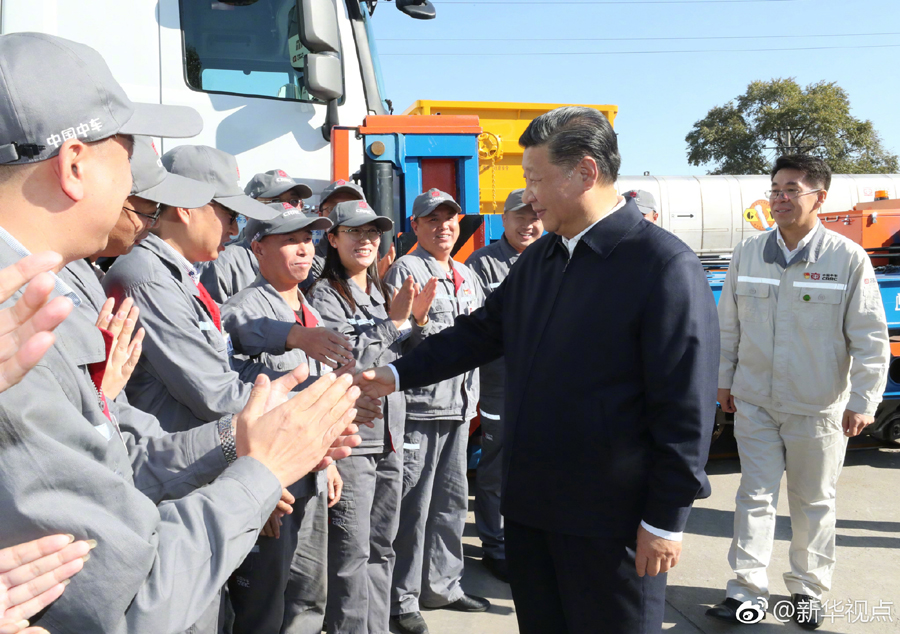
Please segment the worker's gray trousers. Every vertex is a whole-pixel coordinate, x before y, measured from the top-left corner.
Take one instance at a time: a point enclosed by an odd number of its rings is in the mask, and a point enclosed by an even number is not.
[[[841,416],[802,416],[773,411],[736,399],[734,431],[741,462],[741,481],[736,497],[733,541],[727,558],[736,576],[727,583],[726,596],[742,601],[770,597],[766,570],[770,560],[775,535],[776,511],[782,477],[786,474],[788,499],[792,533],[789,555],[790,572],[783,574],[788,593],[820,597],[830,589],[835,563],[836,487],[846,452],[847,440],[843,433]]]
[[[420,421],[407,419],[404,441],[403,493],[398,533],[394,545],[396,560],[393,578],[391,614],[396,615],[419,611],[421,606],[440,607],[460,599],[464,594],[460,584],[464,566],[462,537],[467,515],[468,490],[466,476],[466,453],[469,425],[461,422],[441,421]]]
[[[504,403],[502,398],[482,398],[480,403],[481,437],[481,455],[476,472],[474,496],[475,500],[474,511],[476,528],[482,543],[484,556],[496,559],[505,559],[503,519],[501,513],[502,444],[504,425]]]
[[[229,595],[235,614],[232,634],[320,634],[323,625],[326,597],[327,528],[327,489],[302,497],[296,496],[292,514],[283,516],[279,538],[260,537],[251,552],[229,580]]]
[[[343,482],[342,498],[329,512],[328,557],[328,597],[326,616],[328,632],[336,634],[387,634],[389,625],[391,587],[395,558],[393,544],[398,529],[403,467],[402,446],[394,452],[368,455],[352,455],[336,463]]]

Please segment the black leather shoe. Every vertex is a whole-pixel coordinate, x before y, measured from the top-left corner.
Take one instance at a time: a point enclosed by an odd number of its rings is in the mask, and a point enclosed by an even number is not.
[[[465,594],[460,599],[441,608],[463,612],[483,612],[488,610],[492,604],[486,599],[471,595]]]
[[[429,630],[427,625],[420,612],[410,612],[391,617],[391,621],[402,634],[429,634]]]
[[[509,583],[509,576],[507,563],[505,559],[499,559],[483,556],[482,563],[487,570],[497,579],[505,583]]]
[[[792,602],[794,607],[793,620],[804,629],[813,630],[817,629],[822,625],[823,619],[821,603],[819,599],[808,595],[798,594],[792,594]]]
[[[741,623],[737,616],[737,611],[743,602],[733,598],[726,598],[724,601],[710,608],[706,612],[707,616],[732,623]],[[763,613],[761,621],[765,619],[765,613]]]

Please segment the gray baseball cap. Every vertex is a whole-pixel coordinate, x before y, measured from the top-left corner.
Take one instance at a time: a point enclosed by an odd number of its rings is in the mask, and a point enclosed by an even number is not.
[[[646,216],[658,210],[655,199],[649,192],[642,190],[631,190],[623,194],[626,199],[633,198],[642,214]]]
[[[452,208],[458,213],[462,213],[461,207],[450,195],[436,188],[432,188],[416,197],[413,204],[412,213],[412,218],[417,219],[430,214],[437,208],[442,205],[446,205]]]
[[[202,207],[212,200],[215,190],[212,185],[169,173],[164,167],[151,138],[144,136],[134,136],[134,149],[131,160],[131,169],[133,181],[131,195],[174,207],[191,208]]]
[[[360,200],[365,200],[365,196],[361,187],[356,183],[340,179],[328,185],[323,191],[320,196],[319,207],[330,197],[335,194],[341,192],[349,193],[354,195]]]
[[[289,190],[297,188],[299,199],[305,199],[312,196],[312,190],[308,185],[290,177],[284,170],[271,170],[264,173],[256,174],[248,183],[244,190],[247,195],[254,199],[261,198],[274,198]]]
[[[333,224],[334,229],[339,226],[358,227],[371,223],[384,233],[393,229],[393,221],[386,217],[377,215],[364,199],[357,201],[349,201],[338,203],[331,212],[328,217]]]
[[[162,158],[163,165],[170,172],[195,180],[211,184],[215,190],[212,200],[235,212],[250,218],[265,220],[272,219],[277,214],[262,203],[255,200],[244,194],[238,183],[239,172],[235,156],[208,146],[181,145],[165,153]]]
[[[327,230],[331,228],[332,224],[331,220],[312,214],[305,214],[299,209],[287,203],[281,202],[274,202],[266,205],[276,215],[272,218],[267,220],[259,220],[254,223],[255,232],[252,237],[251,241],[257,241],[267,236],[285,234],[304,229],[311,231],[318,230]]]
[[[94,142],[119,134],[182,138],[195,136],[202,130],[203,122],[198,112],[188,107],[133,103],[113,76],[100,54],[90,47],[55,36],[38,33],[13,33],[0,36],[0,164],[22,164],[39,162],[57,155],[62,144],[69,139]]]
[[[531,204],[523,203],[524,189],[518,189],[512,191],[507,198],[504,205],[504,212],[517,211],[530,206]]]

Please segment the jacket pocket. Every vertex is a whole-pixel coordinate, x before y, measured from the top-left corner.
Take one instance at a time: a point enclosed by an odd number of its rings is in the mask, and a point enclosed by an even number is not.
[[[798,323],[801,327],[816,330],[836,330],[838,323],[838,318],[841,311],[843,296],[843,291],[828,289],[819,289],[812,287],[799,287],[795,297],[795,311]]]
[[[403,490],[404,494],[417,485],[422,471],[422,460],[424,456],[424,449],[421,445],[423,438],[421,433],[417,431],[404,433],[403,452]]]
[[[738,282],[735,288],[735,293],[740,323],[763,323],[769,321],[769,303],[770,285],[762,283]]]

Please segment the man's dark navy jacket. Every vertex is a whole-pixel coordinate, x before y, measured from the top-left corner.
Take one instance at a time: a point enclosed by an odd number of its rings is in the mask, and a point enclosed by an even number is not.
[[[591,537],[634,538],[641,519],[658,529],[683,531],[694,498],[709,487],[704,471],[715,414],[719,348],[719,331],[715,302],[699,259],[680,239],[643,219],[632,199],[625,206],[602,220],[581,238],[571,259],[559,235],[546,235],[526,250],[482,309],[456,319],[454,327],[436,334],[395,363],[402,389],[430,384],[480,366],[503,355],[508,368],[504,449],[505,474],[502,509],[507,519],[542,530]]]

